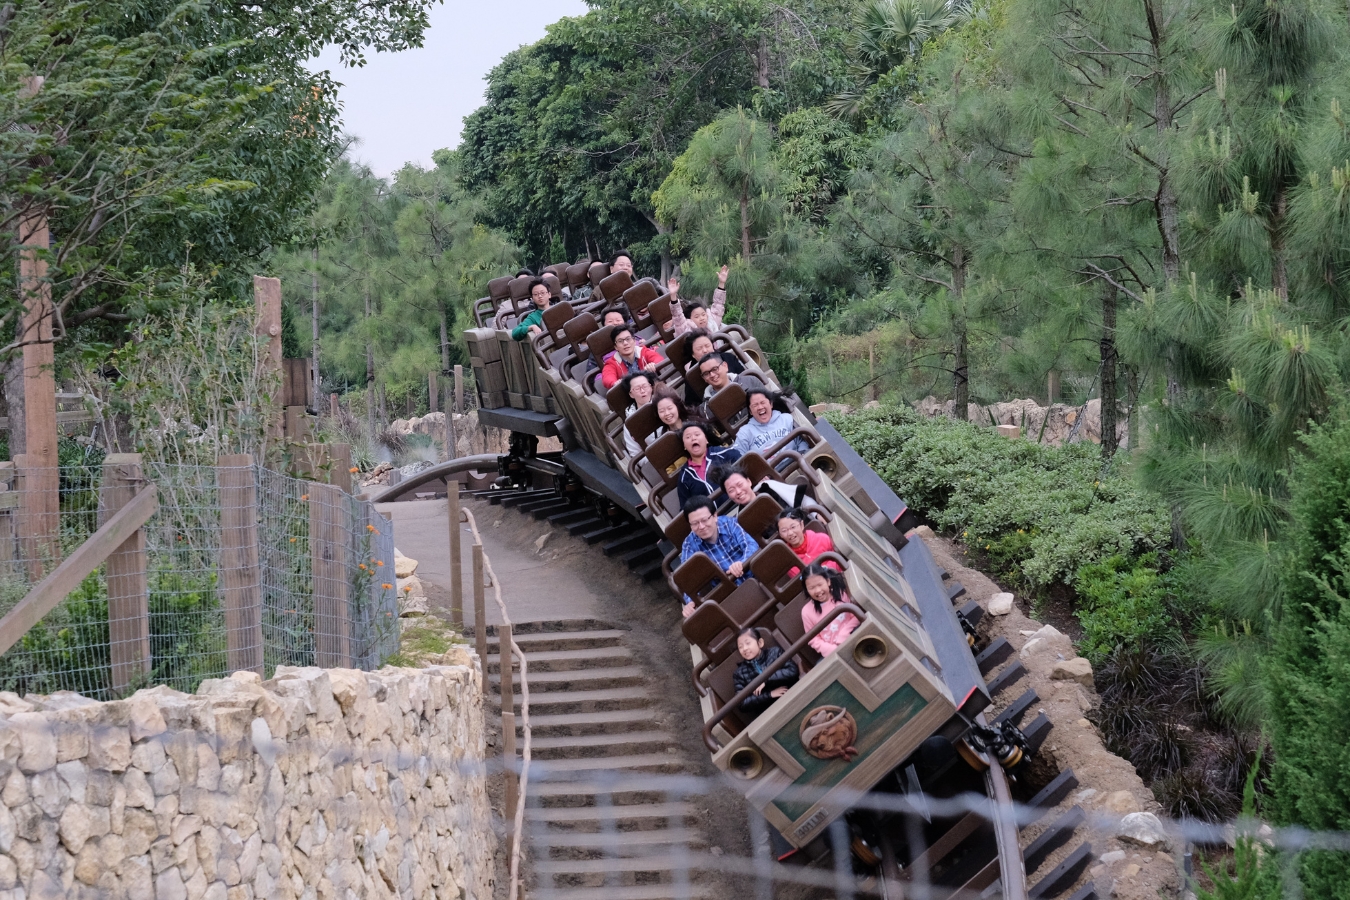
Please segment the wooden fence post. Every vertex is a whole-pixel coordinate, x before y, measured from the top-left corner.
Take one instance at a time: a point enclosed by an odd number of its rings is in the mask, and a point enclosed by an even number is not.
[[[339,395],[336,393],[330,393],[329,398],[329,411],[331,417],[336,418],[339,416],[340,410]]]
[[[19,494],[19,514],[18,528],[21,544],[21,554],[25,562],[29,579],[35,583],[60,562],[59,525],[59,471],[53,458],[51,466],[45,465],[44,457],[39,454],[16,454],[14,458],[17,474],[16,483]]]
[[[505,801],[505,818],[509,821],[513,819],[517,800],[518,784],[518,775],[515,770],[516,744],[514,706],[514,680],[513,676],[512,627],[509,623],[498,627],[499,645],[499,663],[502,718],[504,771],[506,780]]]
[[[332,485],[339,487],[344,493],[350,494],[352,486],[352,475],[351,471],[352,461],[351,445],[345,443],[329,444],[329,461],[331,466],[328,481]]]
[[[474,590],[475,638],[476,648],[480,661],[482,691],[485,697],[489,692],[489,682],[487,668],[487,644],[484,584],[483,585],[484,567],[483,549],[481,543],[477,542],[472,547],[472,563]]]
[[[284,422],[283,417],[282,375],[283,359],[281,319],[281,285],[279,279],[254,275],[254,292],[257,315],[256,333],[268,341],[262,364],[265,386],[277,390],[269,410],[264,412],[268,426],[269,442],[280,443],[283,437]]]
[[[449,515],[449,535],[451,594],[451,622],[462,627],[464,621],[462,580],[461,565],[462,559],[461,536],[461,508],[459,492],[459,483],[452,475],[447,481],[447,499]]]
[[[0,506],[0,574],[6,575],[15,574],[14,561],[19,558],[19,548],[17,540],[19,534],[17,518],[20,496],[17,490],[15,462],[11,461],[0,461]]]
[[[218,501],[221,513],[221,582],[223,589],[227,647],[227,666],[230,671],[251,671],[264,675],[261,571],[259,559],[257,490],[253,458],[250,454],[222,455],[217,461]]]
[[[438,374],[433,371],[428,373],[429,399],[429,413],[438,412],[439,398]]]
[[[111,688],[114,695],[122,696],[151,670],[147,572],[148,564],[145,529],[141,527],[107,558],[106,568],[111,676]],[[110,454],[102,464],[102,483],[100,489],[101,525],[130,502],[141,489],[154,490],[153,486],[144,486],[140,454]]]
[[[309,486],[310,532],[310,549],[314,604],[315,666],[345,668],[351,667],[348,566],[349,532],[347,526],[346,504],[350,501],[348,495],[335,486],[316,483]],[[374,576],[377,580],[385,575],[377,568]],[[388,560],[388,566],[392,580],[392,560]]]

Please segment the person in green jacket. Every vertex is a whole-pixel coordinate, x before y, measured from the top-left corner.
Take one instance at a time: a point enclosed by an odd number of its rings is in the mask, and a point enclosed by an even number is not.
[[[551,304],[551,293],[549,287],[542,278],[536,278],[530,284],[530,296],[536,307],[523,317],[511,333],[513,339],[519,341],[524,340],[532,334],[542,332],[543,313]]]

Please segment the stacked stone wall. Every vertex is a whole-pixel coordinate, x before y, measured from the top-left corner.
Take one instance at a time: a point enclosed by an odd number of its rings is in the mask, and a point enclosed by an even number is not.
[[[160,687],[139,691],[126,700],[98,703],[71,693],[24,697],[0,692],[0,900],[34,900],[58,897],[241,900],[405,897],[490,900],[496,839],[490,827],[483,762],[485,747],[481,685],[472,658],[467,664],[374,672],[283,667],[266,683],[250,672],[204,682],[195,696]]]

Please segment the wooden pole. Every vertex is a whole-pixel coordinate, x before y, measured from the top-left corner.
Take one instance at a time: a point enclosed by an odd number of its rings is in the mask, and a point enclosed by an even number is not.
[[[477,652],[479,656],[482,679],[482,691],[485,697],[489,692],[489,682],[487,668],[487,644],[484,585],[483,581],[484,573],[483,550],[481,543],[476,542],[472,547],[472,565],[474,593],[475,638]]]
[[[438,411],[439,401],[439,386],[437,373],[433,371],[428,373],[429,401],[429,413],[433,413]]]
[[[515,730],[512,637],[512,625],[504,624],[498,627],[499,643],[499,663],[503,738],[504,742],[503,755],[506,782],[505,801],[505,817],[509,822],[514,816],[518,787],[518,776],[515,770],[516,748]]]
[[[281,316],[281,287],[279,279],[260,276],[255,276],[253,281],[257,319],[256,333],[268,341],[262,364],[265,387],[272,392],[273,401],[270,409],[266,412],[269,441],[275,444],[281,441],[283,433],[283,406],[284,400],[281,396],[281,374],[283,363]]]
[[[122,696],[135,689],[151,669],[147,575],[148,565],[145,528],[138,529],[108,557],[106,570],[111,678],[110,686],[114,695]],[[154,490],[153,486],[144,487],[140,454],[111,454],[103,461],[100,494],[100,525],[104,524],[115,514],[133,500],[141,489]]]
[[[463,390],[463,369],[462,365],[458,364],[454,366],[454,412],[459,415],[463,415],[464,411]]]
[[[59,563],[59,482],[54,362],[54,313],[46,259],[41,255],[50,249],[51,240],[46,213],[39,209],[22,217],[18,223],[20,249],[19,284],[24,310],[21,321],[22,395],[23,411],[21,452],[26,458],[21,533],[30,539],[29,577],[39,581],[47,565]],[[26,79],[20,94],[29,98],[42,90],[44,79],[39,76]],[[17,445],[16,428],[11,427],[11,445]]]
[[[330,405],[330,416],[336,419],[339,415],[340,406],[339,401],[339,395],[336,393],[330,393],[329,397]]]
[[[345,493],[350,494],[352,487],[352,456],[351,445],[346,443],[336,443],[328,446],[330,467],[328,483],[338,487]]]
[[[348,604],[349,587],[347,575],[348,534],[345,519],[346,494],[334,485],[315,484],[309,486],[310,534],[309,538],[314,601],[315,665],[324,668],[346,668],[351,666],[349,609]],[[375,578],[394,578],[376,570]]]
[[[449,514],[449,537],[451,588],[451,624],[462,626],[464,621],[462,579],[461,568],[462,555],[461,540],[462,536],[461,521],[461,506],[459,492],[459,483],[452,475],[447,482],[447,499]]]
[[[217,461],[218,502],[221,513],[221,572],[227,643],[227,666],[230,671],[252,671],[262,675],[264,666],[262,625],[262,591],[257,524],[258,506],[253,457],[248,454],[222,455]]]

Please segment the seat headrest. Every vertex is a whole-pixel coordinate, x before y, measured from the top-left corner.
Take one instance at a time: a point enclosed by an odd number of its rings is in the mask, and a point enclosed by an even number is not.
[[[507,299],[510,295],[509,290],[509,286],[512,280],[512,276],[504,276],[490,280],[488,284],[489,296],[493,301],[498,302]]]
[[[588,278],[593,288],[598,288],[601,282],[609,273],[609,268],[608,264],[601,262],[591,263],[588,269]]]
[[[519,276],[510,280],[509,288],[509,296],[513,301],[528,300],[530,296],[529,284],[534,280],[531,276]]]
[[[547,272],[542,278],[549,288],[551,297],[555,300],[561,296],[561,283],[557,275],[551,272]]]
[[[600,289],[606,299],[616,299],[622,296],[633,284],[631,277],[625,271],[617,271],[611,273],[601,280],[599,284]]]
[[[567,268],[565,280],[569,287],[575,290],[583,286],[588,283],[588,273],[591,265],[591,261],[587,259],[582,259]]]

